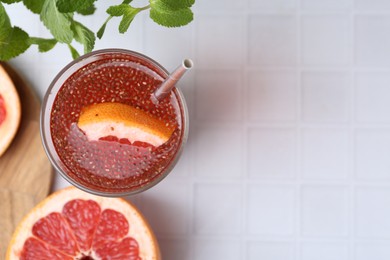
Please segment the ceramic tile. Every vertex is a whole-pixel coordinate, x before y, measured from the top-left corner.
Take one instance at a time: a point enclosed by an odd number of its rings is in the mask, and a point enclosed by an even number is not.
[[[174,234],[172,235],[185,234],[189,231],[189,224],[190,220],[186,217],[187,213],[191,210],[190,206],[191,190],[189,185],[182,181],[166,181],[161,183],[153,189],[151,189],[141,195],[142,204],[141,208],[143,213],[147,218],[155,232],[159,235]],[[172,185],[176,187],[175,189],[170,188]]]
[[[191,123],[195,118],[195,99],[194,95],[195,91],[195,82],[196,74],[197,74],[195,69],[188,71],[180,80],[177,84],[176,87],[181,90],[182,93],[188,110],[189,120]]]
[[[374,180],[381,181],[390,180],[390,162],[386,156],[390,151],[390,132],[381,130],[380,131],[363,129],[359,129],[356,133],[356,156],[355,160],[356,166],[356,174],[358,179],[365,180]]]
[[[289,179],[294,178],[296,171],[296,162],[297,164],[296,155],[296,134],[294,129],[282,128],[254,128],[249,130],[248,139],[248,163],[249,177],[252,179]]]
[[[356,91],[355,103],[356,105],[356,119],[360,122],[390,123],[390,114],[387,112],[390,108],[390,102],[387,101],[390,99],[390,91],[388,87],[390,83],[390,77],[388,72],[370,71],[366,71],[362,72],[358,72],[355,77]]]
[[[302,174],[305,179],[314,180],[328,180],[345,179],[348,177],[349,159],[349,141],[348,130],[343,128],[339,129],[305,128],[302,133]]]
[[[304,242],[302,244],[301,251],[302,255],[301,260],[310,260],[314,259],[319,260],[330,260],[328,259],[337,260],[345,260],[349,259],[349,247],[347,243],[343,242]]]
[[[195,4],[195,9],[202,13],[206,12],[214,12],[216,11],[227,12],[242,11],[245,6],[245,1],[225,0],[215,0],[211,1],[196,1]]]
[[[212,128],[210,127],[197,127],[197,137],[196,150],[195,175],[196,175],[204,179],[236,179],[242,177],[243,158],[242,154],[243,148],[243,144],[242,129],[238,127],[231,128],[225,127]],[[224,154],[220,153],[221,147],[226,147]]]
[[[235,260],[241,258],[242,251],[240,243],[238,240],[234,240],[228,239],[230,240],[206,239],[201,240],[195,240],[193,244],[193,260],[216,259]]]
[[[259,122],[290,122],[296,119],[297,115],[297,107],[298,103],[297,98],[298,94],[297,79],[297,73],[291,70],[263,71],[256,70],[248,72],[248,91],[247,98],[248,116],[250,121]]]
[[[292,11],[296,9],[297,4],[298,0],[249,0],[249,8],[252,10],[259,10],[263,11],[264,10],[269,10],[281,12],[286,11]]]
[[[277,185],[273,186],[252,184],[248,187],[247,194],[248,207],[247,210],[247,233],[252,234],[266,236],[288,237],[294,235],[294,222],[296,195],[294,187],[286,185]]]
[[[180,65],[183,59],[188,58],[194,58],[192,50],[192,33],[194,29],[194,25],[192,24],[185,27],[173,28],[175,29],[163,27],[151,22],[147,22],[149,23],[145,23],[144,38],[144,53],[156,60],[161,64],[169,71],[173,71],[176,67]],[[159,43],[159,48],[156,48],[156,43]]]
[[[373,241],[369,242],[358,242],[355,246],[355,250],[356,260],[369,260],[373,259],[378,260],[386,260],[390,258],[390,242],[388,241]]]
[[[199,21],[196,30],[197,39],[195,43],[195,61],[199,68],[211,68],[215,69],[220,68],[237,68],[243,64],[244,30],[244,22],[243,18],[237,15],[203,15],[198,17]],[[225,28],[229,28],[229,30],[225,30]]]
[[[342,186],[318,186],[312,185],[312,186],[303,186],[301,196],[302,200],[301,209],[301,226],[303,235],[309,237],[344,237],[348,235],[348,215],[349,209],[347,188]]]
[[[356,191],[355,195],[356,205],[356,210],[355,214],[356,220],[356,233],[358,237],[363,238],[373,238],[390,239],[390,189],[386,188],[374,187],[359,187]]]
[[[305,65],[344,65],[348,63],[350,59],[350,50],[351,50],[349,42],[351,28],[349,23],[350,19],[344,15],[306,15],[302,17],[302,60]]]
[[[353,1],[354,0],[328,0],[324,1],[318,0],[301,0],[302,9],[306,11],[319,11],[323,12],[330,11],[343,11],[347,10],[352,7]]]
[[[241,84],[242,76],[239,70],[220,70],[208,71],[202,70],[200,71],[196,71],[195,78],[195,113],[197,119],[208,120],[236,121],[242,119],[241,92],[242,87]]]
[[[387,47],[390,43],[390,15],[358,15],[355,19],[355,60],[357,65],[364,67],[386,67],[390,65],[390,53],[387,51]]]
[[[245,259],[252,260],[264,259],[271,260],[291,260],[295,259],[295,248],[293,243],[285,242],[269,242],[251,241],[247,243],[247,258]]]
[[[208,235],[219,234],[221,235],[226,234],[239,234],[241,230],[242,212],[242,192],[240,186],[233,184],[211,184],[203,183],[201,184],[197,184],[195,188],[194,201],[194,223],[193,225],[195,234],[204,234]]]
[[[191,248],[190,244],[191,244],[188,240],[184,239],[169,239],[165,238],[163,239],[159,239],[159,244],[162,258],[165,259],[173,260],[177,260],[190,259],[191,255]]]
[[[386,0],[356,0],[356,8],[357,10],[365,12],[366,11],[376,11],[380,12],[384,10],[390,10],[390,2]]]
[[[348,120],[349,112],[349,103],[350,83],[351,79],[347,72],[339,71],[305,71],[302,75],[302,116],[305,122],[311,122],[315,123],[324,122],[345,122]]]
[[[297,34],[296,17],[292,15],[249,15],[248,34],[248,47],[247,49],[248,61],[250,65],[259,66],[277,66],[295,65],[297,61]]]

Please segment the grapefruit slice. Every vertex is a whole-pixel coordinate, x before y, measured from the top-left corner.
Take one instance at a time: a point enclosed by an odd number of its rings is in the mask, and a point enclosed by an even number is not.
[[[59,260],[96,260],[107,259],[120,260],[124,259],[139,260],[161,260],[157,242],[147,222],[135,207],[125,200],[118,198],[111,198],[95,196],[70,186],[53,194],[36,206],[17,227],[8,248],[6,258],[8,260],[38,260],[52,259]]]
[[[11,79],[5,70],[0,65],[0,156],[4,153],[9,146],[15,136],[20,123],[21,113],[21,107],[19,97],[14,85]]]
[[[80,114],[78,122],[78,126],[86,135],[89,141],[94,141],[111,136],[113,136],[120,140],[121,139],[127,139],[131,142],[129,143],[140,142],[148,143],[156,147],[157,147],[168,141],[174,130],[174,128],[141,110],[125,104],[114,102],[105,102],[91,105],[84,107]]]

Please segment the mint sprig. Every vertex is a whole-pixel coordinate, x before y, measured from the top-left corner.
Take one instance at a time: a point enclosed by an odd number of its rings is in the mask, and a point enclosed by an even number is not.
[[[195,2],[195,0],[149,0],[149,5],[141,8],[134,8],[128,4],[132,1],[125,0],[123,3],[117,6],[112,6],[108,8],[106,12],[110,15],[99,30],[97,35],[99,39],[103,36],[107,24],[114,16],[121,16],[122,19],[119,25],[119,33],[125,33],[128,29],[130,25],[136,14],[137,14],[141,11],[150,9],[150,18],[155,22],[160,25],[167,27],[178,27],[186,25],[193,20],[193,13],[191,9],[192,6]]]
[[[152,20],[158,24],[168,27],[176,27],[183,26],[189,23],[193,20],[193,14],[191,8],[196,0],[149,0],[149,4],[143,7],[136,7],[132,6],[132,0],[124,0],[121,4],[111,6],[106,10],[108,17],[96,34],[75,19],[79,15],[93,15],[96,10],[95,4],[98,0],[0,0],[0,60],[6,61],[15,57],[23,53],[32,45],[37,45],[40,52],[46,52],[52,50],[58,43],[67,44],[73,59],[79,57],[79,51],[72,45],[75,41],[82,45],[85,53],[91,52],[95,46],[96,36],[100,39],[103,35],[107,24],[112,18],[120,18],[118,29],[119,33],[123,33],[127,32],[132,22],[138,14],[149,9],[149,15]],[[29,36],[27,32],[18,27],[13,27],[3,4],[13,4],[21,1],[27,9],[40,16],[40,20],[53,36],[50,40],[37,37]]]

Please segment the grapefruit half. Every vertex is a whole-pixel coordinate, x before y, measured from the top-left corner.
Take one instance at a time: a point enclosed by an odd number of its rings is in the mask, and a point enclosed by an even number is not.
[[[51,195],[35,207],[22,221],[15,230],[7,251],[6,260],[13,260],[44,260],[48,259],[57,260],[101,260],[105,259],[120,260],[130,259],[135,260],[160,260],[160,255],[158,245],[151,229],[146,221],[140,213],[134,206],[124,199],[101,197],[90,194],[70,186]]]
[[[77,126],[86,134],[88,140],[93,141],[112,136],[116,137],[118,139],[128,139],[130,143],[139,142],[148,143],[156,147],[160,146],[167,141],[173,133],[174,129],[162,121],[137,108],[125,104],[114,102],[106,102],[87,106],[81,111]]]
[[[4,153],[9,146],[15,136],[20,123],[21,113],[21,107],[19,97],[14,85],[11,79],[7,73],[0,64],[0,156]]]

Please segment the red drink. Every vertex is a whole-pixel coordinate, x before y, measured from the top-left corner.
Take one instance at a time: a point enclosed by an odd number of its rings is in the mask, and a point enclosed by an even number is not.
[[[187,136],[187,121],[186,108],[181,93],[176,89],[167,97],[157,103],[152,100],[151,95],[167,76],[167,71],[152,60],[137,53],[123,50],[104,50],[89,54],[70,64],[58,75],[49,88],[44,101],[42,121],[42,134],[46,150],[53,164],[68,181],[80,188],[99,195],[116,196],[135,193],[153,186],[169,173],[175,164]],[[148,137],[143,138],[144,132],[138,129],[135,137],[142,135],[140,139],[131,138],[133,131],[127,126],[133,122],[138,122],[141,128],[145,126],[150,131],[164,132],[167,137],[164,141],[155,141]],[[108,126],[107,120],[117,120],[119,124]],[[152,133],[151,138],[157,137]]]

